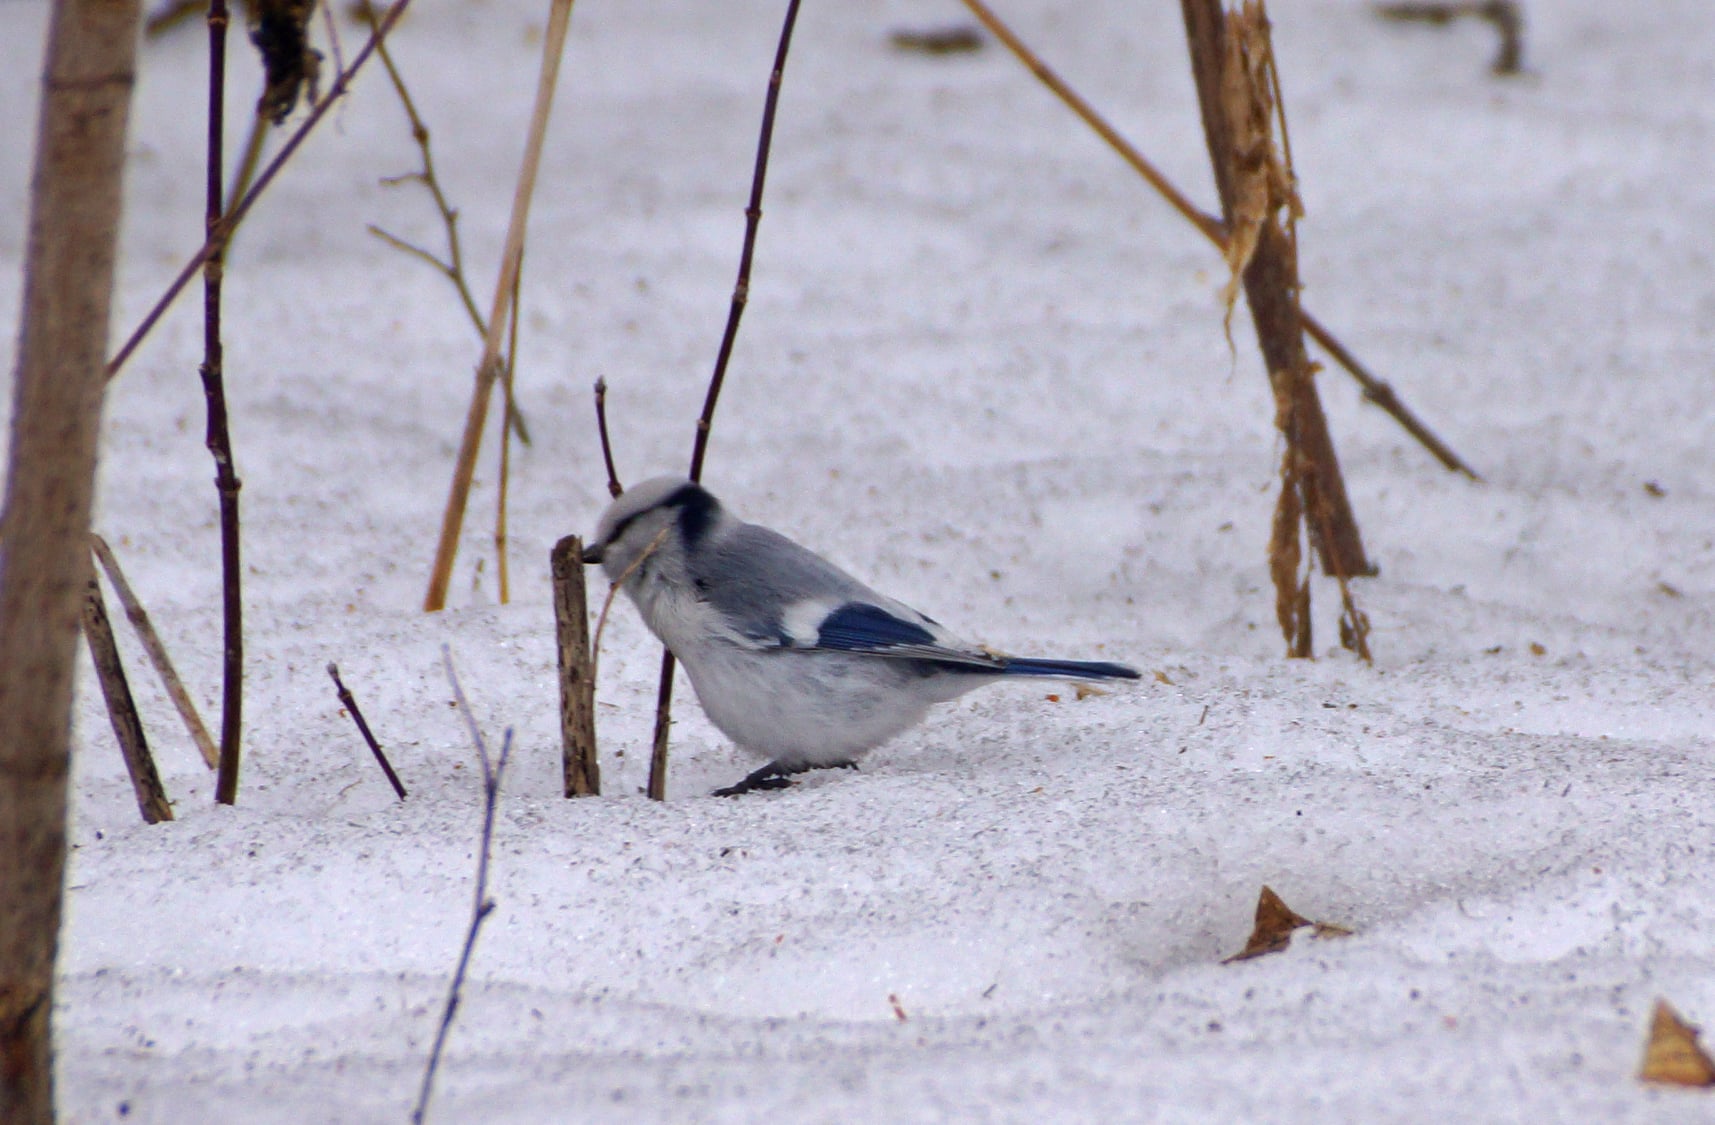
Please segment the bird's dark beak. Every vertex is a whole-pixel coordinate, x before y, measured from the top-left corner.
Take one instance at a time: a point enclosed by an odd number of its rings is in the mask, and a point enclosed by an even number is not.
[[[604,553],[601,544],[590,544],[585,547],[581,555],[581,562],[588,566],[602,563]]]

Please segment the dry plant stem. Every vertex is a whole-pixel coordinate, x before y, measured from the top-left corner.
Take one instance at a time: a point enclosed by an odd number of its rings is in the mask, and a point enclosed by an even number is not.
[[[1037,78],[1126,161],[1156,191],[1225,255],[1227,251],[1227,230],[1222,221],[1200,210],[1082,97],[1063,80],[980,0],[963,0],[968,8]],[[1388,385],[1375,378],[1309,311],[1299,310],[1306,331],[1360,384],[1366,398],[1389,414],[1447,468],[1476,480],[1480,477],[1415,417]]]
[[[407,796],[406,790],[364,718],[353,695],[342,681],[336,664],[330,662],[326,668],[336,688],[336,693],[342,705],[351,716],[360,733],[399,799],[404,800]]]
[[[54,1120],[51,1015],[54,1005],[54,967],[62,912],[71,714],[78,629],[89,566],[87,553],[97,460],[127,129],[141,11],[137,0],[56,0],[51,9],[39,100],[12,399],[11,430],[0,525],[0,785],[0,1120],[10,1125],[48,1125]]]
[[[101,536],[92,534],[91,543],[93,552],[109,579],[129,620],[188,733],[209,769],[218,766],[219,751],[175,669],[160,638],[140,601],[129,584],[113,552]]]
[[[224,391],[221,304],[225,242],[204,263],[204,359],[199,369],[207,406],[206,444],[215,462],[219,504],[223,584],[223,700],[220,748],[215,794],[217,802],[230,805],[236,802],[241,750],[243,655],[240,534],[238,499],[241,484],[235,472]],[[210,0],[208,19],[210,51],[205,223],[207,238],[216,239],[223,227],[223,166],[225,43],[229,16],[225,0]]]
[[[594,667],[591,653],[582,539],[574,535],[560,539],[550,553],[559,665],[564,797],[600,795],[600,780],[594,721]]]
[[[783,74],[799,8],[799,0],[789,0],[769,78],[756,155],[750,195],[746,210],[746,229],[727,321],[696,430],[689,474],[691,480],[700,481],[713,421],[742,314],[747,303],[751,268],[759,223],[771,140]],[[664,648],[661,663],[654,734],[647,791],[650,799],[665,800],[675,658]]]
[[[499,358],[501,333],[523,249],[528,217],[572,6],[572,0],[552,0],[536,99],[522,167],[515,191],[508,233],[487,327],[483,354],[477,366],[475,383],[453,476],[424,607],[430,613],[444,608],[492,389],[503,369]]]
[[[617,499],[623,492],[623,487],[618,478],[612,451],[606,412],[606,402],[607,386],[604,378],[597,378],[594,388],[595,411],[597,420],[599,437],[607,479],[607,488],[611,498]]]
[[[457,679],[449,651],[443,646],[444,662],[459,708],[464,716],[477,750],[484,783],[484,807],[472,914],[431,1053],[427,1061],[418,1100],[410,1118],[417,1125],[424,1120],[443,1050],[460,1002],[462,987],[482,925],[496,905],[487,895],[487,881],[498,795],[512,746],[513,730],[507,727],[499,756],[491,763],[484,741]]]
[[[412,0],[394,0],[376,31],[354,58],[350,68],[340,73],[324,98],[319,101],[257,178],[255,183],[233,207],[219,226],[185,265],[107,364],[106,375],[110,380],[121,371],[125,363],[174,301],[209,259],[219,253],[254,205],[287,164],[309,134],[346,92],[352,81],[374,51],[403,15]]]
[[[437,175],[432,154],[430,131],[420,116],[401,73],[384,43],[378,44],[377,52],[411,125],[413,138],[419,149],[423,169],[417,174],[383,180],[388,183],[411,179],[421,182],[430,193],[445,228],[449,256],[445,260],[372,224],[367,227],[370,233],[391,245],[426,262],[449,279],[460,297],[461,302],[479,337],[486,337],[487,329],[466,278],[457,223],[459,213],[448,202]],[[531,441],[529,432],[514,397],[510,379],[505,388],[505,406],[508,424],[527,447]],[[376,11],[366,0],[358,12],[372,30],[376,27]]]
[[[1372,573],[1346,492],[1313,379],[1297,308],[1298,281],[1295,249],[1289,232],[1279,224],[1272,203],[1257,228],[1255,247],[1243,269],[1244,288],[1278,406],[1277,417],[1289,448],[1298,455],[1297,474],[1313,540],[1327,574],[1348,576]],[[1193,69],[1206,135],[1227,228],[1232,230],[1239,207],[1241,162],[1256,160],[1254,153],[1242,151],[1222,106],[1222,71],[1227,37],[1220,0],[1182,0]]]
[[[507,548],[507,520],[510,462],[511,413],[503,415],[500,437],[500,451],[495,533],[494,537],[497,565],[497,577],[500,605],[509,604],[510,599]],[[503,386],[508,400],[513,386],[518,335],[519,301],[522,277],[522,260],[519,271],[515,274],[510,311]]]
[[[98,582],[92,573],[88,583],[83,615],[84,634],[107,706],[112,727],[132,782],[140,813],[146,823],[153,824],[174,819],[171,807],[159,777],[128,683]]]
[[[228,200],[241,199],[253,183],[265,146],[268,127],[268,121],[259,114],[253,114],[251,120],[245,146],[235,173],[232,186],[228,194]],[[232,239],[229,235],[227,247],[229,251]]]

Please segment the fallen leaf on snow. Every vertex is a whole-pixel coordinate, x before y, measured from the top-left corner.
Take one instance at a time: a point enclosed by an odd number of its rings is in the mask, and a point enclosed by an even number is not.
[[[1314,922],[1293,911],[1271,888],[1265,885],[1259,897],[1253,932],[1242,951],[1224,960],[1223,963],[1232,963],[1284,950],[1290,945],[1292,932],[1303,927],[1313,927],[1313,937],[1324,938],[1349,936],[1353,931],[1345,927],[1325,922]]]
[[[1655,1007],[1648,1041],[1638,1077],[1644,1081],[1674,1085],[1707,1087],[1715,1084],[1715,1064],[1698,1042],[1698,1028],[1685,1022],[1665,1000],[1658,1000]]]

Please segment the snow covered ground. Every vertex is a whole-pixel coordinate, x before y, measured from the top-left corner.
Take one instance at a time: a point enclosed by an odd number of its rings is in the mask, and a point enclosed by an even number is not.
[[[363,233],[369,221],[438,246],[428,200],[377,180],[417,166],[403,117],[379,69],[368,73],[243,229],[227,278],[227,366],[245,514],[249,750],[238,807],[225,809],[127,635],[120,638],[179,820],[141,825],[91,677],[80,681],[68,901],[58,1013],[60,1097],[70,1122],[396,1122],[410,1109],[469,912],[481,804],[478,769],[439,663],[448,644],[488,737],[517,731],[494,844],[493,898],[431,1115],[439,1121],[728,1120],[1693,1120],[1715,1115],[1709,1094],[1642,1088],[1633,1077],[1654,998],[1715,1023],[1714,406],[1708,389],[1715,346],[1715,17],[1699,1],[1531,3],[1525,78],[1491,78],[1488,27],[1399,28],[1344,0],[1277,5],[1277,38],[1308,217],[1301,229],[1308,304],[1487,477],[1480,485],[1446,474],[1332,369],[1320,379],[1365,537],[1383,572],[1358,588],[1375,626],[1373,668],[1333,647],[1332,588],[1318,586],[1319,660],[1283,660],[1263,560],[1277,451],[1267,390],[1242,312],[1227,353],[1213,252],[1001,49],[937,59],[891,49],[889,31],[960,20],[954,2],[806,4],[787,73],[752,292],[706,477],[739,513],[778,526],[970,637],[1013,651],[1131,661],[1144,683],[1082,702],[999,688],[949,707],[851,772],[736,801],[704,796],[755,765],[723,742],[681,685],[670,801],[641,797],[657,654],[628,605],[615,610],[600,676],[605,797],[561,800],[548,546],[591,528],[605,500],[588,389],[604,373],[626,480],[682,467],[726,310],[778,5],[580,2],[530,236],[518,389],[537,441],[512,459],[512,604],[494,596],[492,439],[446,613],[419,612],[477,345],[446,281]],[[213,723],[219,717],[218,535],[199,391],[197,301],[183,301],[112,386],[98,516]],[[536,69],[544,7],[515,0],[419,0],[395,41],[462,221],[475,289],[491,286]],[[1001,14],[1195,197],[1212,198],[1176,4],[1011,2]],[[193,27],[143,48],[116,335],[130,330],[199,237],[204,36]],[[44,0],[0,2],[0,317],[16,310]],[[1302,913],[1357,932],[1233,966],[1264,882]],[[337,660],[412,793],[396,803],[338,705],[323,666]],[[257,87],[246,45],[234,38],[236,119]]]

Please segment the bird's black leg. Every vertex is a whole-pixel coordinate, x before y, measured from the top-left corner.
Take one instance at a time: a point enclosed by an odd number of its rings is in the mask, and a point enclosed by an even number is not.
[[[772,762],[752,772],[736,784],[715,790],[712,795],[726,797],[739,795],[753,791],[781,789],[791,786],[790,774],[803,771],[804,767],[794,770],[785,769],[776,763]]]

